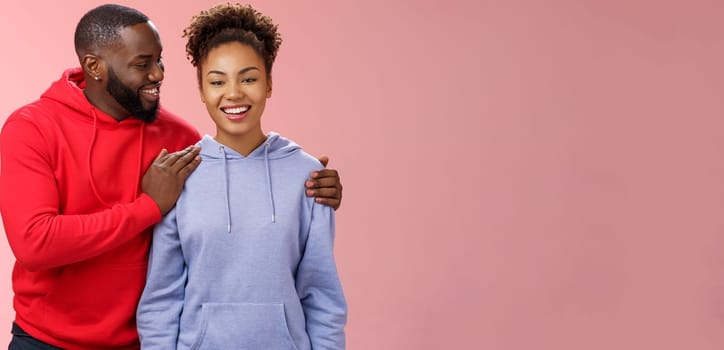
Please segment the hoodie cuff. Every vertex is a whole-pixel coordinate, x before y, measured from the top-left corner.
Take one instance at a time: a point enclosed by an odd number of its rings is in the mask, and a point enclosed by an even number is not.
[[[147,227],[154,225],[158,223],[162,220],[160,209],[156,203],[148,194],[142,193],[137,200],[138,206],[138,210],[134,214],[137,218],[139,222],[143,224],[147,224]]]

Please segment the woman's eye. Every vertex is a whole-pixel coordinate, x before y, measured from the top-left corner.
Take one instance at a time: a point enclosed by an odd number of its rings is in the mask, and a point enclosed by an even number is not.
[[[254,78],[246,78],[241,81],[244,83],[252,83],[256,81],[258,79]]]
[[[216,86],[220,86],[224,83],[221,81],[212,81],[211,80],[210,85]]]

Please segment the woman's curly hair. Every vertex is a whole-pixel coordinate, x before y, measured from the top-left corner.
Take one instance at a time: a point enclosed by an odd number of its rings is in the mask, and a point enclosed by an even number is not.
[[[277,27],[270,17],[264,15],[249,5],[235,4],[226,3],[217,5],[201,12],[193,17],[190,24],[183,32],[183,37],[188,39],[186,46],[187,57],[198,71],[202,62],[207,56],[210,51],[220,45],[232,42],[237,42],[248,45],[252,48],[263,58],[267,74],[271,75],[271,69],[282,41],[281,36],[277,31]]]

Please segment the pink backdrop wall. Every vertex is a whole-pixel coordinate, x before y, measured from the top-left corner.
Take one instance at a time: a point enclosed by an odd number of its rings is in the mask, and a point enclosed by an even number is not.
[[[276,20],[285,39],[274,71],[275,92],[265,115],[265,127],[292,136],[313,154],[328,154],[341,173],[345,187],[343,208],[338,212],[337,257],[350,307],[348,349],[720,349],[724,344],[724,185],[724,118],[724,5],[719,1],[607,1],[601,0],[495,1],[310,0],[252,2]],[[5,1],[0,5],[3,79],[0,118],[37,97],[64,68],[75,65],[71,33],[83,13],[101,1]],[[193,14],[217,1],[122,1],[150,15],[163,35],[167,73],[162,102],[209,134],[213,131],[195,90],[194,72],[185,59],[180,32]],[[0,245],[0,329],[8,329],[12,319],[10,277],[13,257],[6,243]],[[0,331],[0,344],[6,344],[10,334]]]

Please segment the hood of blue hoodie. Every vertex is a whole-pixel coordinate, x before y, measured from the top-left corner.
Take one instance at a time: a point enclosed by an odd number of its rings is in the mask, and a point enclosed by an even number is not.
[[[201,149],[200,156],[204,159],[220,159],[224,158],[229,160],[234,159],[267,159],[272,160],[287,157],[302,149],[301,147],[293,141],[279,135],[278,133],[270,132],[267,136],[267,140],[261,145],[254,150],[246,157],[240,154],[231,148],[217,142],[214,138],[209,135],[205,135],[197,144]],[[218,151],[223,148],[223,152]]]
[[[271,222],[275,224],[276,220],[275,200],[273,193],[273,186],[270,167],[270,161],[291,156],[300,151],[301,147],[294,142],[274,132],[270,132],[265,142],[254,150],[246,157],[231,148],[224,145],[216,141],[213,137],[206,135],[196,144],[202,148],[200,154],[202,161],[207,160],[222,160],[224,167],[224,186],[225,204],[227,224],[227,232],[231,232],[231,226],[232,222],[231,215],[229,185],[229,162],[246,159],[253,160],[264,160],[268,199],[271,207]]]

